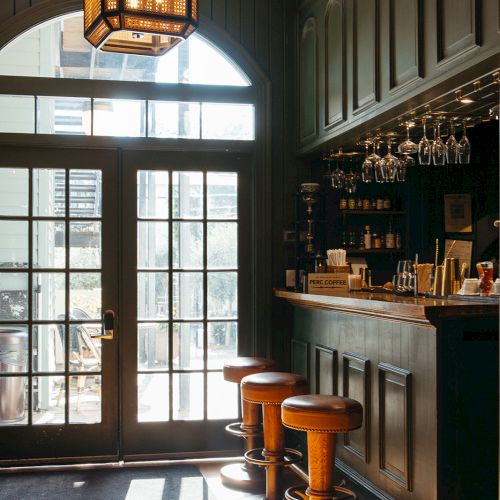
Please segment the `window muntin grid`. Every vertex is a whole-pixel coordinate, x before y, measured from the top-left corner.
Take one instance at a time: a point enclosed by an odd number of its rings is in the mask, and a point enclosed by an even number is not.
[[[137,175],[138,212],[137,235],[144,234],[144,224],[165,224],[169,231],[169,238],[162,238],[168,263],[163,258],[161,269],[145,266],[143,257],[149,248],[154,247],[155,260],[160,248],[151,238],[138,239],[138,289],[137,408],[137,421],[142,422],[181,420],[199,420],[233,418],[237,409],[237,390],[222,378],[223,361],[237,356],[238,336],[238,304],[237,293],[238,271],[237,248],[238,206],[237,192],[238,174],[231,172],[176,171],[140,170]],[[146,310],[151,318],[145,318],[140,313]],[[217,315],[211,314],[212,309],[223,313]],[[231,242],[227,249],[228,235]]]
[[[100,249],[102,245],[102,172],[98,170],[85,170],[53,168],[5,168],[0,168],[0,232],[0,303],[0,383],[1,397],[10,397],[15,401],[6,409],[4,404],[0,413],[0,426],[21,425],[52,425],[100,423],[102,418],[102,370],[100,341],[90,337],[100,333],[102,263]],[[9,341],[9,331],[18,335],[21,341],[13,346]],[[22,229],[13,234],[13,223]],[[5,258],[16,254],[19,259]]]

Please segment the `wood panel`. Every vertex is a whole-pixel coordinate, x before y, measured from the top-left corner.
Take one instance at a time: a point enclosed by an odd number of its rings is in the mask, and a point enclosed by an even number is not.
[[[227,26],[226,25],[226,0],[212,0],[212,19],[219,25],[223,27]]]
[[[245,0],[247,1],[240,2],[241,6],[241,42],[243,46],[251,55],[255,55],[255,33],[254,29],[255,21],[255,9],[254,0]]]
[[[310,366],[310,343],[301,341],[296,339],[292,339],[291,344],[291,367],[292,373],[298,374],[304,376],[309,382]]]
[[[390,87],[392,90],[399,89],[423,76],[422,58],[423,50],[423,0],[391,0],[389,5],[390,11],[389,19],[390,53],[389,59],[390,69]]]
[[[300,134],[300,139],[303,144],[313,139],[317,134],[317,55],[317,26],[316,21],[313,17],[309,17],[304,24],[301,33],[299,48],[299,90],[300,116],[299,120]]]
[[[319,345],[316,345],[315,350],[315,390],[316,394],[338,395],[338,353],[336,349]]]
[[[325,18],[325,110],[325,129],[328,130],[346,119],[347,104],[346,85],[346,56],[345,33],[345,15],[344,0],[330,0],[328,3]]]
[[[353,114],[357,114],[374,105],[379,99],[379,26],[380,22],[379,15],[379,0],[352,0],[353,12],[352,18],[353,22],[352,46],[353,52]]]
[[[269,56],[269,34],[271,29],[269,11],[270,8],[268,0],[255,0],[255,58],[263,70],[267,73],[269,72],[270,61]]]
[[[412,404],[411,373],[407,370],[385,363],[379,363],[378,368],[379,390],[379,447],[380,471],[408,490],[412,491]]]
[[[362,427],[344,435],[344,448],[355,455],[366,463],[369,463],[369,457],[370,401],[370,362],[367,357],[359,354],[348,352],[343,353],[343,396],[357,400],[362,404],[364,413]]]
[[[480,20],[481,16],[480,7],[480,0],[437,0],[437,22],[438,62],[453,59],[467,52],[480,44]]]
[[[241,10],[241,6],[240,2],[231,1],[226,3],[226,28],[227,30],[235,40],[240,40],[241,30],[241,16],[240,18]]]

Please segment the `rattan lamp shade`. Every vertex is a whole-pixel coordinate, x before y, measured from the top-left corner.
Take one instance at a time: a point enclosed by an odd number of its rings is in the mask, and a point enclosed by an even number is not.
[[[94,46],[106,51],[158,56],[163,54],[186,38],[198,28],[198,0],[84,0],[84,30],[85,38]]]

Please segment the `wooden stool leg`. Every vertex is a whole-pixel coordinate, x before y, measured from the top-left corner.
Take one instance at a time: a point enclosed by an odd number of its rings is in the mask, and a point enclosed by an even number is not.
[[[242,409],[242,420],[241,429],[250,433],[256,433],[261,430],[260,413],[261,413],[259,404],[249,402],[242,399],[241,405]],[[258,440],[257,436],[248,436],[245,440],[244,448],[245,452],[255,448],[258,446],[257,441]],[[260,470],[258,466],[253,464],[245,463],[243,468],[248,471],[253,471]]]
[[[264,404],[262,408],[263,412],[264,440],[264,448],[263,455],[271,462],[279,462],[283,460],[284,454],[284,430],[281,421],[281,406],[273,404]],[[282,466],[271,466],[266,466],[266,500],[281,500],[282,496]]]
[[[308,451],[309,486],[306,492],[310,500],[330,499],[334,496],[333,479],[333,475],[335,459],[335,452],[336,434],[332,433],[320,433],[311,431],[307,433]]]

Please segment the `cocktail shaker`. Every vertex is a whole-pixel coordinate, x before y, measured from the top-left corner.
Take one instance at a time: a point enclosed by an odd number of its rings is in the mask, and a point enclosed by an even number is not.
[[[441,295],[446,296],[451,294],[455,294],[459,291],[460,287],[460,273],[458,265],[458,259],[449,257],[445,259],[443,270],[443,276],[441,286]]]

